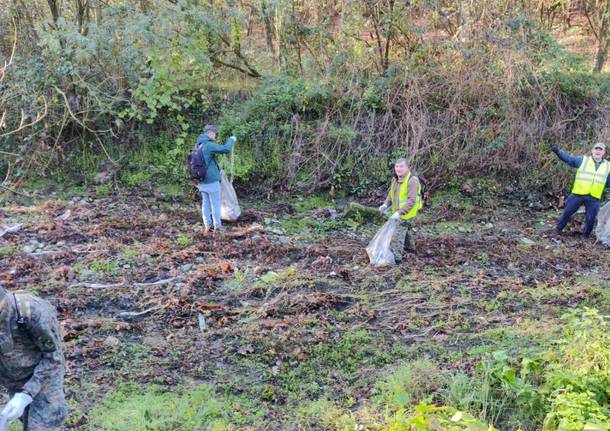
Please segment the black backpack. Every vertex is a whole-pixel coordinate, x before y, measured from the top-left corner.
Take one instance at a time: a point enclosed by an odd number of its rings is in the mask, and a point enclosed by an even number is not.
[[[202,180],[205,178],[207,171],[207,166],[204,159],[202,151],[202,145],[196,144],[192,151],[191,151],[187,157],[187,166],[188,172],[192,180]]]
[[[428,181],[422,176],[416,173],[414,175],[417,177],[420,183],[421,187],[421,191],[420,195],[422,200],[423,205],[428,206],[430,197],[429,186]]]

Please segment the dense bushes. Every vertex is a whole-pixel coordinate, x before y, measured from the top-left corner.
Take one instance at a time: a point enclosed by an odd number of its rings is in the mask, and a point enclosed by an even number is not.
[[[497,63],[483,68],[483,56],[474,59],[454,58],[451,70],[440,64],[426,64],[388,72],[388,76],[347,88],[340,82],[315,83],[299,79],[281,78],[264,82],[250,99],[224,114],[221,120],[223,132],[233,130],[241,140],[236,148],[239,163],[238,176],[256,175],[267,178],[272,184],[305,190],[323,187],[343,188],[354,191],[384,182],[392,160],[403,155],[412,159],[417,169],[440,184],[455,176],[474,177],[493,175],[515,178],[520,186],[538,187],[549,186],[558,191],[562,186],[550,172],[558,172],[558,165],[548,149],[549,143],[558,143],[567,149],[582,153],[588,151],[590,142],[602,136],[610,98],[610,80],[606,77],[593,78],[589,75],[555,70],[541,71],[524,59],[518,64]]]
[[[419,398],[423,402],[411,409],[402,407],[390,421],[387,431],[425,430],[447,429],[456,430],[491,430],[488,423],[501,430],[587,431],[607,431],[610,423],[610,335],[607,318],[591,308],[565,315],[566,324],[563,336],[555,344],[534,357],[509,358],[505,352],[497,352],[480,363],[473,376],[454,374],[450,376],[444,388],[431,393],[428,398]],[[433,398],[452,407],[437,407],[429,404]]]
[[[306,191],[328,187],[358,193],[386,181],[391,160],[406,155],[436,186],[456,177],[495,176],[514,179],[523,186],[560,188],[566,183],[556,180],[560,168],[548,151],[549,142],[583,153],[592,140],[609,138],[610,80],[607,74],[591,74],[586,60],[568,52],[546,33],[530,6],[494,1],[477,4],[485,13],[478,15],[452,5],[438,6],[361,2],[301,2],[297,10],[284,2],[247,7],[227,2],[139,2],[115,2],[85,15],[66,6],[59,16],[45,16],[48,6],[42,2],[40,15],[27,18],[17,6],[0,12],[0,24],[9,29],[15,16],[19,25],[15,60],[0,84],[0,112],[7,111],[5,129],[18,128],[21,112],[27,121],[46,111],[44,120],[0,140],[3,157],[0,161],[0,175],[14,181],[33,175],[80,171],[79,180],[88,180],[109,164],[123,176],[175,182],[185,181],[183,159],[204,122],[221,122],[221,137],[237,133],[235,172],[240,179],[258,178],[263,186]],[[4,35],[0,41],[2,59],[10,58],[12,37]]]

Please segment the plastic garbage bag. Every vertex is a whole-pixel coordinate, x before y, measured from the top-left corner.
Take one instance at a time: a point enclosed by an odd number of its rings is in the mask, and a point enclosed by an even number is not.
[[[602,206],[598,213],[597,220],[597,224],[595,232],[598,241],[602,243],[607,246],[610,246],[610,202],[608,202]]]
[[[391,244],[392,238],[395,233],[398,221],[390,219],[384,224],[371,241],[366,248],[367,253],[371,264],[376,267],[381,267],[395,264],[395,258],[390,246]]]
[[[228,221],[235,221],[240,217],[241,213],[236,193],[232,185],[225,175],[224,171],[221,171],[221,219]]]

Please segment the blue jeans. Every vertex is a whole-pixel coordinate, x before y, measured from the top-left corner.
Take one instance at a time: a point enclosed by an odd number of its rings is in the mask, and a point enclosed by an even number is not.
[[[221,191],[219,182],[212,182],[214,183],[207,184],[199,183],[198,188],[202,196],[202,216],[205,227],[208,229],[212,226],[212,221],[215,230],[220,230],[222,225],[221,220]]]
[[[570,194],[568,197],[563,213],[556,227],[557,232],[561,232],[565,227],[572,216],[584,203],[585,207],[585,227],[582,235],[586,238],[588,237],[593,229],[596,217],[599,210],[599,206],[600,200],[592,197],[593,196],[586,196]]]

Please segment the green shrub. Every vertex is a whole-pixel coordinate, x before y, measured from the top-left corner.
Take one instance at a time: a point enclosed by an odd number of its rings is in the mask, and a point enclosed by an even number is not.
[[[610,422],[610,411],[607,405],[603,406],[598,403],[595,398],[595,394],[591,392],[573,392],[571,387],[556,390],[551,396],[551,408],[544,422],[544,430],[553,431],[608,431]]]
[[[126,184],[132,187],[138,186],[147,181],[151,179],[153,175],[152,172],[142,171],[131,172],[127,173],[123,176],[123,180],[127,183]]]
[[[479,366],[477,372],[481,383],[480,390],[481,395],[479,408],[483,417],[502,428],[518,429],[517,428],[533,429],[534,424],[541,422],[545,413],[544,398],[538,391],[536,386],[529,382],[527,378],[528,372],[538,364],[532,361],[527,361],[522,368],[518,368],[512,365],[506,352],[501,351],[493,353],[492,357],[482,362]]]
[[[259,88],[250,99],[233,109],[224,112],[220,120],[219,137],[223,138],[233,133],[239,140],[235,147],[235,177],[246,178],[252,175],[268,175],[272,178],[278,179],[278,174],[285,172],[283,164],[290,149],[290,137],[295,133],[299,132],[307,134],[307,129],[321,116],[332,100],[330,87],[319,83],[284,77],[277,77],[262,82]],[[299,129],[294,131],[291,122],[299,118]]]
[[[493,353],[479,364],[473,377],[462,374],[454,374],[441,392],[441,398],[445,404],[457,407],[480,417],[502,429],[513,429],[557,431],[607,430],[607,425],[610,421],[610,377],[608,373],[610,362],[610,339],[607,318],[595,310],[586,308],[564,315],[566,323],[563,337],[535,357],[511,358],[503,351]]]
[[[431,397],[443,384],[443,375],[436,365],[429,361],[424,359],[405,364],[399,366],[379,383],[376,385],[379,392],[377,401],[395,410],[402,408],[408,408],[410,405],[425,401],[431,401]]]
[[[492,431],[496,429],[491,426],[486,424],[468,414],[451,407],[443,406],[439,407],[425,404],[420,404],[411,411],[400,410],[382,431],[441,431]]]
[[[565,314],[564,318],[567,322],[564,339],[559,342],[558,349],[549,351],[546,356],[548,370],[546,374],[545,388],[548,393],[549,411],[544,421],[544,429],[551,431],[607,430],[610,423],[610,329],[607,318],[594,309],[586,308],[582,311]]]
[[[185,234],[182,234],[182,233],[178,235],[176,239],[176,243],[181,246],[188,246],[192,244],[193,242],[192,238]]]

